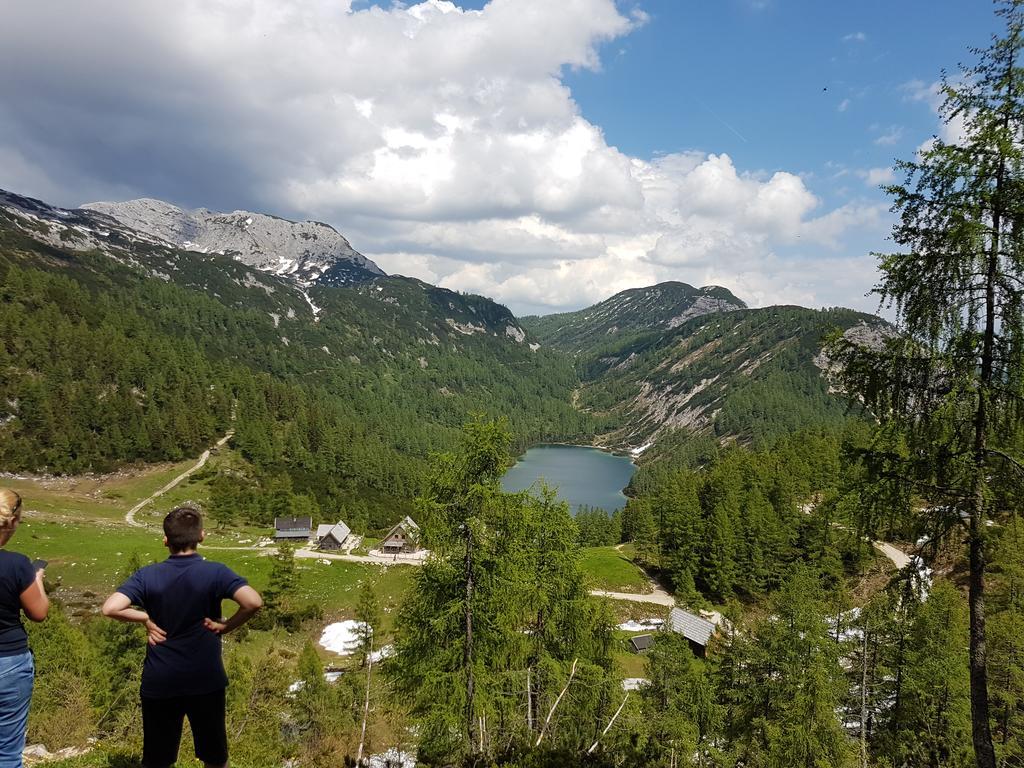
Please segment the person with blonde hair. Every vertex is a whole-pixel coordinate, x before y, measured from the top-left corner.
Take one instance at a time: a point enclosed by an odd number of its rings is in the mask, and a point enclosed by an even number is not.
[[[0,768],[21,768],[34,676],[34,661],[28,645],[28,637],[21,620],[22,611],[31,620],[39,622],[47,617],[49,606],[43,583],[44,569],[35,567],[25,555],[5,549],[21,521],[21,497],[10,489],[0,488]]]

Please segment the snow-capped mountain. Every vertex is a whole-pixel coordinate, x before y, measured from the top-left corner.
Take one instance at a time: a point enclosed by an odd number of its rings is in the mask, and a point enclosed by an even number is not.
[[[83,205],[81,209],[101,213],[136,231],[141,232],[180,248],[201,252],[227,255],[254,268],[291,278],[304,285],[355,283],[385,274],[377,265],[352,248],[349,242],[330,225],[311,221],[296,222],[269,215],[243,211],[220,213],[205,209],[185,210],[160,200],[143,198],[121,202],[97,202]]]

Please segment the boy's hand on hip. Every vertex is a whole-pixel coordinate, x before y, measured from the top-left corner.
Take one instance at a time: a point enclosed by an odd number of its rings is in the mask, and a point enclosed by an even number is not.
[[[148,640],[148,644],[152,646],[162,643],[167,639],[166,632],[154,623],[151,619],[147,619],[144,624],[147,632]]]
[[[219,635],[225,633],[227,628],[226,623],[214,621],[208,617],[204,619],[204,625],[206,629]]]

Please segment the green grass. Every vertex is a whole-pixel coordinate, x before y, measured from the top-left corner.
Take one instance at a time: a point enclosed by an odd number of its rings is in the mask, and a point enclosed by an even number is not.
[[[369,551],[378,547],[383,539],[365,536],[359,546],[352,551],[352,554],[361,555],[366,555]]]
[[[181,462],[129,467],[116,473],[105,475],[85,475],[65,477],[34,477],[5,479],[3,484],[23,496],[26,519],[41,517],[47,519],[70,517],[79,520],[121,520],[128,510],[195,465],[197,458],[191,458]],[[204,503],[209,499],[208,479],[211,468],[238,463],[237,454],[223,447],[213,454],[205,466],[152,504],[145,507],[137,515],[137,521],[157,525],[161,516],[174,506],[188,500]]]
[[[624,650],[615,654],[615,657],[618,668],[624,678],[645,678],[647,673],[648,660],[646,656]]]
[[[610,591],[636,593],[650,592],[649,580],[644,573],[629,557],[630,552],[624,549],[620,551],[613,546],[588,548],[583,550],[580,565],[592,588]]]
[[[56,478],[5,479],[4,485],[13,489],[23,497],[26,518],[39,513],[46,516],[70,516],[109,519],[122,518],[130,508],[194,464],[194,460],[175,464],[161,464],[135,470],[131,469],[112,475],[64,477]]]
[[[26,513],[9,548],[48,561],[47,584],[52,593],[71,607],[74,613],[86,614],[117,587],[133,554],[144,564],[166,558],[159,526],[164,511],[186,500],[205,502],[208,498],[208,479],[212,468],[238,460],[234,453],[223,449],[211,457],[209,464],[136,515],[145,528],[127,526],[122,519],[126,511],[193,465],[196,460],[138,468],[113,475],[14,480],[7,483],[24,496]],[[411,583],[412,569],[408,566],[377,566],[333,560],[329,564],[298,558],[299,584],[298,600],[319,603],[329,620],[352,616],[361,582],[370,577],[378,594],[386,629],[390,629],[393,612]],[[223,562],[247,578],[258,590],[266,587],[269,578],[272,549],[247,549],[272,532],[257,525],[208,530],[203,556]]]
[[[27,519],[18,529],[8,548],[48,561],[47,584],[58,598],[80,603],[85,592],[92,592],[100,599],[116,587],[132,555],[136,553],[143,564],[166,558],[167,554],[157,530],[135,528],[109,521],[90,521],[81,523]],[[296,559],[299,576],[298,600],[320,604],[329,618],[350,616],[358,599],[358,586],[366,577],[372,580],[386,620],[408,588],[414,568],[410,565],[381,566],[332,560],[329,565],[314,560]],[[247,538],[247,531],[234,531],[224,534],[210,534],[207,540],[211,548],[200,547],[204,556],[224,563],[244,576],[259,590],[267,585],[272,563],[272,550],[221,549],[217,546],[234,546],[239,538]]]

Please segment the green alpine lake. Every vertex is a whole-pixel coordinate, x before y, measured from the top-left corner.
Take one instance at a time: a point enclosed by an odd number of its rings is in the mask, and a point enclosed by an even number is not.
[[[637,468],[628,457],[616,455],[595,448],[563,445],[539,445],[528,450],[506,474],[501,482],[506,491],[519,491],[531,488],[540,480],[557,489],[559,497],[568,503],[574,514],[580,506],[600,508],[610,513],[626,504],[626,498],[623,492]]]

